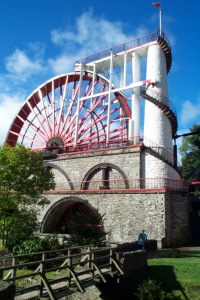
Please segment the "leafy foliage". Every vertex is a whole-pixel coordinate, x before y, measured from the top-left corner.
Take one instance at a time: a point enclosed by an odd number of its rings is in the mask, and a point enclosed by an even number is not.
[[[182,138],[182,145],[179,149],[182,156],[182,175],[183,179],[190,182],[195,181],[200,181],[200,134],[195,134],[190,136],[186,136]],[[189,130],[192,132],[200,132],[200,125],[195,125]]]
[[[165,292],[161,287],[161,285],[159,282],[152,280],[148,279],[150,280],[145,281],[141,284],[139,285],[136,293],[135,294],[138,298],[140,300],[172,300],[179,299],[181,298],[173,295],[173,294]]]
[[[32,235],[29,239],[24,241],[20,244],[14,246],[13,249],[13,253],[16,255],[28,254],[33,253],[47,251],[53,250],[57,250],[62,248],[62,246],[59,242],[58,238],[55,236],[48,236],[44,238],[41,238],[37,236]],[[37,255],[26,258],[20,261],[26,262],[36,260],[37,260],[40,258]]]
[[[43,206],[48,201],[45,197],[40,195],[44,189],[54,188],[54,181],[53,174],[48,170],[43,167],[43,159],[40,152],[34,152],[29,149],[27,149],[23,146],[18,145],[15,147],[11,147],[7,145],[0,147],[0,222],[2,230],[0,232],[0,239],[2,240],[2,244],[11,249],[15,243],[22,241],[34,231],[37,227],[37,211],[39,206]]]
[[[25,240],[35,231],[38,229],[38,223],[36,213],[34,209],[29,209],[29,210],[22,208],[20,210],[16,210],[13,214],[5,217],[5,218],[1,217],[0,220],[0,225],[2,229],[1,235],[3,240],[6,241],[6,247],[11,250],[15,245],[19,244]]]
[[[13,252],[17,254],[27,254],[37,252],[39,252],[51,250],[56,250],[61,248],[61,246],[57,238],[58,237],[49,237],[41,238],[37,236],[30,236],[32,237],[27,240],[26,240],[20,244],[13,247]]]
[[[81,211],[77,211],[73,218],[72,219],[69,223],[70,239],[69,237],[68,244],[71,246],[83,246],[92,244],[97,246],[101,246],[105,245],[106,238],[106,234],[107,234],[104,229],[103,222],[103,218],[97,209],[89,210],[85,208],[82,208]]]

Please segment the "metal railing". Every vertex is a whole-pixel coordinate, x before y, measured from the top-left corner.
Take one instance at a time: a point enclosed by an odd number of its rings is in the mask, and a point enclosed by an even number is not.
[[[138,47],[156,40],[160,36],[165,40],[169,48],[171,48],[169,39],[168,38],[166,34],[162,31],[160,35],[160,29],[155,32],[149,34],[132,40],[127,42],[110,48],[99,52],[94,54],[80,59],[76,61],[76,64],[82,63],[85,64],[98,60],[102,59],[106,57],[109,57],[111,52],[114,54],[120,53],[121,52],[130,50],[134,48]]]
[[[69,154],[75,154],[84,152],[88,152],[117,149],[121,148],[123,149],[131,147],[139,147],[144,146],[151,149],[155,153],[159,156],[159,158],[173,166],[180,168],[181,166],[174,156],[171,149],[167,149],[158,145],[150,140],[143,136],[133,136],[129,140],[125,139],[116,140],[107,142],[105,140],[92,143],[84,144],[73,146],[60,146],[34,149],[35,152],[37,150],[42,152],[43,157],[56,156],[64,155]]]
[[[74,181],[56,181],[54,190],[45,190],[44,193],[59,193],[57,192],[70,193],[87,191],[90,192],[102,192],[106,193],[113,191],[130,192],[135,191],[144,192],[149,189],[154,190],[166,189],[184,191],[188,191],[188,183],[181,180],[177,180],[161,177],[156,178],[120,178],[105,180],[96,180]]]
[[[149,96],[153,98],[157,101],[161,103],[159,104],[163,104],[168,107],[169,107],[169,109],[173,112],[176,117],[177,115],[176,109],[175,107],[171,100],[170,101],[168,97],[167,97],[161,93],[159,93],[155,91],[152,88],[149,93],[150,94],[146,94],[148,99],[148,95]],[[148,88],[144,87],[141,87],[141,91],[142,95],[144,95],[143,93],[148,91]]]
[[[122,147],[133,146],[133,142],[126,139],[121,139],[119,140],[115,140],[107,142],[105,140],[84,144],[79,144],[75,146],[72,145],[68,146],[50,146],[45,148],[40,148],[34,149],[34,151],[38,150],[42,152],[43,157],[50,155],[60,155],[70,153],[75,153],[89,151],[101,150],[108,149],[112,149]],[[139,144],[135,145],[138,146],[138,145]]]

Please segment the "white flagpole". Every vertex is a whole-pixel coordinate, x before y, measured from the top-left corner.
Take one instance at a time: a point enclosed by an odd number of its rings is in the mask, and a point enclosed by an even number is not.
[[[160,27],[159,25],[160,29],[160,37],[162,34],[162,19],[161,6],[160,8],[159,13],[159,17]]]
[[[161,37],[162,31],[162,18],[161,7],[161,3],[159,2],[155,2],[153,3],[152,4],[152,5],[156,5],[159,11],[159,31]]]

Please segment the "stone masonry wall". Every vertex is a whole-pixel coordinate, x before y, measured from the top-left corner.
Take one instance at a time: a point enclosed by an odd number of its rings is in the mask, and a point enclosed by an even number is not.
[[[191,238],[190,233],[189,207],[188,194],[178,193],[172,193],[170,194],[171,206],[171,237],[172,235],[171,243],[173,246],[177,246],[186,245],[190,242]]]
[[[56,159],[50,160],[46,160],[46,164],[53,164],[61,168],[69,177],[70,181],[77,182],[81,183],[88,171],[89,171],[94,167],[100,164],[104,163],[108,163],[113,164],[121,169],[127,178],[140,178],[140,147],[136,147],[134,148],[130,148],[124,149],[94,152],[72,155],[61,156]],[[54,170],[56,182],[62,185],[67,184],[63,174],[56,170]],[[109,176],[113,176],[113,178],[120,177],[120,175],[118,172],[118,176],[114,173]]]
[[[189,236],[189,228],[188,197],[186,193],[178,192],[167,192],[164,190],[134,191],[119,192],[119,189],[114,192],[101,192],[98,186],[96,192],[75,192],[71,195],[67,190],[71,189],[70,182],[78,181],[77,189],[79,190],[81,182],[89,171],[99,165],[104,164],[110,164],[117,167],[110,174],[110,179],[119,178],[124,174],[125,178],[131,178],[136,179],[135,182],[142,177],[144,170],[144,156],[141,152],[142,148],[140,146],[133,148],[118,149],[112,150],[84,153],[70,154],[53,159],[45,160],[46,164],[53,168],[57,185],[58,183],[57,191],[47,196],[51,203],[42,210],[39,218],[41,223],[41,232],[48,233],[52,233],[55,229],[55,224],[66,209],[77,202],[81,202],[88,206],[96,208],[104,217],[105,230],[108,232],[107,239],[110,242],[131,242],[137,240],[138,235],[141,230],[145,229],[149,239],[157,240],[159,248],[177,244],[178,245],[187,243]],[[102,180],[102,175],[100,172],[95,175],[95,180]],[[118,173],[120,169],[123,173]]]
[[[86,193],[70,195],[62,194],[49,194],[48,197],[50,204],[41,211],[40,218],[40,222],[44,224],[50,217],[53,221],[53,214],[54,208],[60,206],[61,212],[63,203],[81,201],[99,210],[99,211],[104,217],[104,223],[105,229],[108,233],[107,238],[108,242],[131,242],[137,240],[138,235],[141,230],[145,229],[149,239],[157,240],[158,246],[160,248],[170,246],[172,242],[178,244],[187,242],[188,236],[188,225],[187,210],[188,208],[186,195],[180,195],[177,193],[173,195],[165,192],[154,192],[149,193],[97,193]]]

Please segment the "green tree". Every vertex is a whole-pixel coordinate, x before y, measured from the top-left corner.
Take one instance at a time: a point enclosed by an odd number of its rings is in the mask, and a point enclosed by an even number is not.
[[[11,249],[15,245],[20,243],[32,234],[36,230],[38,225],[37,218],[37,209],[47,203],[47,199],[42,194],[44,189],[54,188],[54,178],[51,171],[43,167],[43,159],[40,152],[35,152],[22,146],[18,145],[15,147],[11,147],[8,145],[0,146],[0,238],[2,241],[2,245]]]
[[[194,126],[190,129],[191,133],[197,133],[192,135],[184,136],[182,139],[182,145],[179,149],[182,156],[182,175],[183,179],[190,182],[195,181],[200,181],[200,125],[192,125]]]
[[[90,245],[101,246],[105,245],[106,237],[107,232],[106,234],[103,224],[103,216],[99,213],[97,209],[94,209],[90,210],[86,208],[82,208],[79,212],[78,210],[68,224],[70,233],[70,237],[68,241],[69,245],[74,246],[81,246]]]

